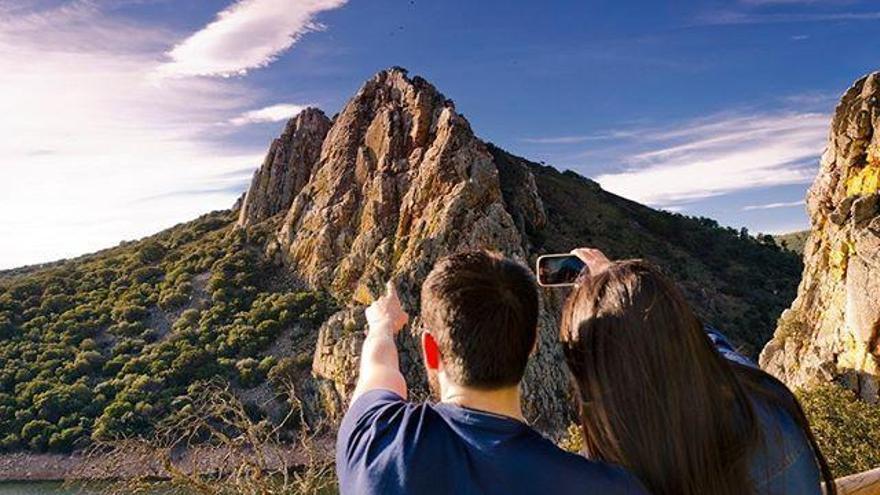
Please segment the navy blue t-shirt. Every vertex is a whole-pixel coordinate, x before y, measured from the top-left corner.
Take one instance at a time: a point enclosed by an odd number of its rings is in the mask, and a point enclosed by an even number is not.
[[[388,390],[372,390],[357,398],[343,419],[337,440],[337,472],[342,494],[420,495],[447,494],[518,494],[567,495],[614,494],[641,495],[647,493],[636,478],[621,468],[588,460],[581,456],[565,452],[524,423],[510,418],[448,404],[410,403]]]

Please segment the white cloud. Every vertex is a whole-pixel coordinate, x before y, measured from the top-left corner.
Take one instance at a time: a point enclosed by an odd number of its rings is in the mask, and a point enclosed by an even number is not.
[[[778,24],[824,22],[873,21],[880,20],[880,11],[840,12],[800,13],[757,13],[734,11],[721,11],[702,16],[697,19],[697,25],[734,25],[757,24]]]
[[[591,141],[600,141],[623,138],[632,136],[633,132],[623,131],[613,131],[603,133],[579,135],[540,137],[530,137],[521,139],[522,142],[533,144],[576,144]]]
[[[743,116],[726,114],[688,123],[671,130],[645,130],[639,133],[637,142],[622,144],[638,151],[623,156],[624,170],[599,175],[596,179],[605,189],[625,197],[654,206],[665,207],[748,189],[810,182],[815,175],[816,165],[827,135],[829,116],[817,113],[784,113]]]
[[[784,202],[778,202],[765,204],[755,205],[749,205],[742,208],[743,211],[764,210],[769,209],[773,209],[793,207],[801,206],[805,204],[805,200],[798,200],[800,201]]]
[[[740,3],[751,5],[787,5],[810,4],[819,4],[834,5],[855,3],[853,0],[740,0]]]
[[[14,8],[0,0],[0,116],[0,196],[0,269],[77,255],[118,244],[119,240],[137,238],[211,210],[229,207],[246,182],[233,172],[258,165],[264,151],[263,146],[232,148],[219,144],[218,135],[228,120],[254,104],[252,90],[233,80],[169,79],[156,84],[150,80],[160,60],[167,32],[140,27],[106,16],[90,2],[76,2],[57,9],[33,11]]]
[[[259,109],[245,112],[229,120],[230,124],[238,126],[259,123],[278,122],[287,120],[297,115],[310,105],[284,104],[276,104]]]
[[[684,207],[680,205],[667,205],[662,208],[663,210],[674,213],[680,213],[685,211]]]
[[[263,67],[275,60],[277,56],[291,47],[302,35],[323,28],[313,18],[321,12],[341,7],[348,0],[298,0],[294,2],[287,0],[240,0],[218,14],[215,20],[177,45],[167,54],[172,60],[160,67],[160,74],[176,76],[224,76],[241,75],[252,69]]]

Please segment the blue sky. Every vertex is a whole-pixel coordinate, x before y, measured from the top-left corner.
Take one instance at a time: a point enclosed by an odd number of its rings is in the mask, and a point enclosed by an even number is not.
[[[593,177],[609,190],[659,208],[715,218],[724,224],[773,234],[807,227],[802,198],[816,171],[836,99],[856,78],[878,68],[880,4],[864,0],[612,1],[234,0],[0,0],[0,199],[0,268],[73,256],[149,234],[212,209],[227,208],[243,189],[284,120],[306,105],[317,105],[331,115],[377,70],[399,64],[435,83],[470,121],[478,135],[520,155]]]

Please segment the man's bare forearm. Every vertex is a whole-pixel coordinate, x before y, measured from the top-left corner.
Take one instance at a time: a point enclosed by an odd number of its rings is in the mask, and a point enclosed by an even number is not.
[[[399,357],[395,341],[391,332],[375,331],[371,330],[364,342],[361,354],[360,369],[357,385],[352,397],[352,402],[365,392],[376,389],[383,389],[393,391],[405,399],[407,395],[407,387],[399,366]]]
[[[368,324],[367,335],[362,346],[358,380],[351,402],[370,390],[389,390],[405,398],[407,397],[407,387],[403,376],[400,371],[398,351],[396,346],[395,337],[408,320],[408,315],[403,311],[393,285],[389,282],[386,295],[378,299],[366,309],[366,316]]]

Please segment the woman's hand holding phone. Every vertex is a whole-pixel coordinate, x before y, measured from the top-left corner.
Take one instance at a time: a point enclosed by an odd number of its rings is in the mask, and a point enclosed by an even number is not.
[[[594,248],[583,247],[572,250],[571,253],[576,256],[585,263],[586,267],[590,276],[594,276],[609,268],[611,266],[611,262],[603,252]]]

